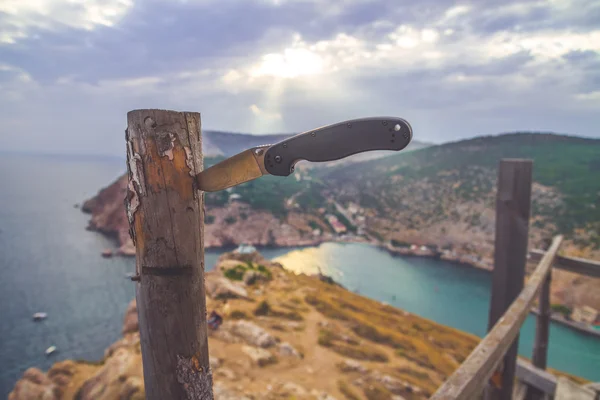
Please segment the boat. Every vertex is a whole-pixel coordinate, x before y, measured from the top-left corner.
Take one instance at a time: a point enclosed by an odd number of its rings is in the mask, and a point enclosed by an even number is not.
[[[37,312],[33,314],[33,320],[36,321],[42,320],[46,318],[47,317],[47,313],[43,312]]]
[[[57,350],[56,346],[53,345],[53,346],[48,347],[45,351],[46,356],[48,356],[55,352]]]

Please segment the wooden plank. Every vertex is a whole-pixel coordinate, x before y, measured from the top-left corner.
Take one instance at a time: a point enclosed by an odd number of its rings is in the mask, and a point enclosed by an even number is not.
[[[467,358],[447,380],[442,384],[431,398],[433,400],[459,399],[470,400],[476,398],[480,395],[496,368],[501,362],[504,355],[513,342],[527,316],[532,305],[551,266],[564,237],[559,235],[554,238],[552,244],[531,276],[527,285],[492,329]]]
[[[517,363],[516,376],[518,380],[526,384],[531,388],[534,388],[552,397],[555,394],[557,382],[557,378],[549,372],[537,368],[529,363],[519,360]]]
[[[596,395],[595,400],[600,400],[600,382],[593,382],[583,385],[583,387],[592,390]]]
[[[496,203],[496,221],[494,263],[494,268],[492,274],[492,291],[490,305],[488,325],[489,332],[523,289],[527,259],[528,238],[531,201],[532,169],[533,164],[531,160],[504,159],[499,162]],[[514,378],[518,348],[518,333],[514,341],[506,353],[498,375],[497,385],[490,385],[487,391],[486,400],[510,400],[512,396]]]
[[[558,255],[555,264],[553,268],[565,270],[576,273],[593,277],[600,277],[600,261],[574,257],[559,256]],[[529,260],[537,262],[542,258],[545,252],[539,249],[529,251]]]
[[[513,397],[512,395],[512,400],[524,400],[527,393],[527,385],[521,382],[517,381],[514,386]]]
[[[128,156],[129,185],[126,200],[126,209],[136,250],[136,292],[139,321],[145,391],[147,400],[170,399],[213,399],[212,386],[212,375],[209,365],[204,278],[203,219],[203,196],[195,187],[195,175],[203,169],[199,114],[160,110],[134,110],[127,113],[128,125],[126,133]]]
[[[554,399],[557,400],[595,400],[595,392],[589,389],[583,387],[568,379],[564,377],[559,377],[556,392]]]

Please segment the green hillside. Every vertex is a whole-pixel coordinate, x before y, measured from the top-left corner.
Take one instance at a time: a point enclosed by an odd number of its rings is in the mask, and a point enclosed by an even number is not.
[[[499,160],[503,158],[525,158],[534,160],[533,179],[543,185],[553,187],[563,196],[561,203],[539,203],[533,200],[533,214],[552,216],[560,232],[570,233],[574,228],[599,223],[600,217],[600,140],[552,134],[514,133],[495,136],[489,136],[434,146],[408,153],[330,171],[324,179],[335,183],[337,190],[347,190],[348,186],[356,188],[352,192],[359,196],[361,204],[374,207],[382,211],[391,205],[389,201],[400,188],[420,182],[427,182],[433,191],[430,201],[439,204],[439,196],[456,196],[466,201],[484,197],[489,198],[490,191],[494,188]]]
[[[587,238],[579,238],[582,244],[599,243],[598,228],[600,222],[600,140],[545,133],[512,133],[493,136],[489,136],[432,146],[383,158],[346,165],[298,171],[286,178],[267,176],[238,186],[232,189],[254,208],[268,210],[283,219],[289,210],[288,199],[293,199],[297,210],[312,213],[325,204],[325,198],[332,198],[344,204],[354,202],[374,213],[377,217],[395,221],[396,226],[390,225],[387,233],[400,229],[421,229],[449,222],[467,222],[469,226],[477,227],[482,209],[463,210],[460,205],[482,203],[488,209],[494,208],[498,161],[503,158],[525,158],[534,160],[534,181],[546,187],[533,192],[532,203],[533,226],[546,231],[561,232],[569,236],[578,227],[591,231]],[[224,192],[206,194],[207,205],[224,205],[230,193]],[[205,162],[208,167],[222,158],[208,158]],[[302,179],[296,180],[299,173]]]
[[[287,177],[280,177],[267,175],[255,180],[244,183],[233,188],[231,192],[224,191],[205,193],[206,205],[219,206],[224,205],[228,200],[231,193],[238,193],[245,202],[249,203],[254,209],[271,211],[277,217],[284,217],[289,209],[286,205],[286,200],[295,195],[295,201],[303,212],[311,212],[317,209],[324,201],[320,193],[324,185],[316,178],[297,180],[295,175],[300,173],[304,176],[308,176],[310,172],[297,172]],[[205,169],[224,159],[223,157],[205,158]]]

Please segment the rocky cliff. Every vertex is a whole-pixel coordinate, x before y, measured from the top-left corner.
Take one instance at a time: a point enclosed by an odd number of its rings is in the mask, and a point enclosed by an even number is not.
[[[290,212],[284,217],[277,217],[269,211],[254,209],[246,203],[233,201],[219,206],[206,205],[205,209],[207,216],[205,224],[205,248],[237,245],[244,243],[259,246],[299,246],[316,244],[331,236],[327,236],[328,226],[312,216],[299,212]],[[116,239],[118,247],[117,254],[129,256],[135,256],[135,248],[129,234],[129,225],[127,220],[123,201],[126,195],[127,175],[123,175],[92,198],[83,203],[82,210],[91,215],[87,229],[98,231]],[[311,223],[316,224],[324,231],[326,235],[316,237],[312,233]]]
[[[426,399],[473,349],[477,342],[477,338],[350,292],[324,279],[286,272],[279,264],[269,262],[256,253],[248,256],[230,253],[222,256],[216,269],[206,274],[207,311],[215,310],[224,316],[224,323],[217,331],[209,331],[210,358],[214,376],[216,399],[417,399]],[[103,359],[97,362],[59,361],[46,372],[33,368],[26,371],[9,396],[9,400],[42,399],[50,400],[67,399],[144,399],[144,390],[136,307],[133,301],[124,318],[123,337],[107,349]]]

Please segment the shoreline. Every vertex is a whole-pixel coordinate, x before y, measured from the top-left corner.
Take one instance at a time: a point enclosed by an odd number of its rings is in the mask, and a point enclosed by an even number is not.
[[[600,338],[600,331],[583,324],[568,320],[559,314],[553,313],[549,316],[551,320],[559,324],[567,327],[582,333],[595,337]],[[530,313],[535,315],[539,315],[539,310],[536,308],[531,308]]]
[[[302,241],[291,244],[282,245],[272,244],[265,245],[248,243],[258,249],[283,249],[315,247],[325,243],[334,243],[367,244],[387,252],[393,256],[427,258],[445,261],[461,267],[471,268],[492,273],[493,267],[482,262],[475,262],[470,260],[466,260],[464,255],[435,252],[429,249],[425,250],[405,248],[400,248],[371,239],[371,240],[345,236],[346,237],[331,237]],[[578,332],[595,337],[600,338],[600,330],[595,330],[586,326],[569,321],[561,317],[555,315],[551,315],[551,320]],[[231,251],[236,249],[239,245],[228,243],[220,246],[214,245],[205,246],[204,250],[216,250]],[[135,250],[131,253],[116,252],[116,254],[125,257],[135,257]],[[533,308],[529,312],[537,315],[538,311]]]

